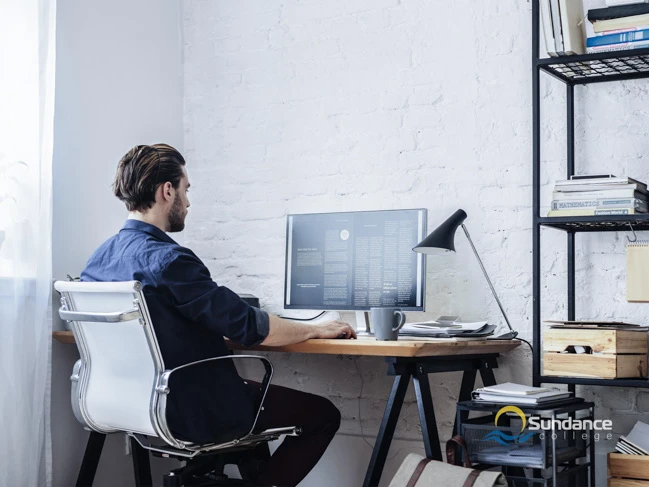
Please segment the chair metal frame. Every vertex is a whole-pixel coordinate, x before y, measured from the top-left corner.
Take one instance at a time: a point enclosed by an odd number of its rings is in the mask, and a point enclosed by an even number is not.
[[[296,436],[300,434],[299,428],[293,426],[269,429],[261,432],[254,432],[273,376],[273,366],[266,357],[251,355],[232,355],[209,358],[185,364],[170,370],[165,369],[163,359],[159,348],[140,282],[116,283],[56,281],[55,288],[61,295],[60,318],[70,323],[81,358],[75,365],[71,377],[72,385],[72,406],[76,417],[88,430],[102,434],[125,432],[144,449],[163,456],[168,456],[184,460],[190,460],[200,455],[212,453],[224,453],[253,447],[277,439],[282,435]],[[182,440],[174,436],[169,427],[166,417],[167,396],[171,391],[169,386],[170,378],[176,371],[201,364],[222,360],[260,360],[264,366],[265,372],[261,386],[262,394],[260,403],[251,428],[244,436],[221,443],[200,444]],[[102,426],[94,422],[86,407],[86,397],[92,369],[92,359],[83,328],[79,323],[114,323],[134,321],[138,321],[143,330],[154,367],[154,375],[149,406],[149,418],[156,437],[164,442],[159,444],[150,441],[150,434],[143,430],[137,431],[126,431],[116,428]],[[97,292],[109,292],[121,284],[120,292],[124,294],[124,287],[133,292],[133,308],[112,313],[77,311],[74,300],[74,293]]]

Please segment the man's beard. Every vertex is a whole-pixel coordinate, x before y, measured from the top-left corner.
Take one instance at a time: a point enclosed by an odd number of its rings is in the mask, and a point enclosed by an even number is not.
[[[183,207],[180,198],[176,195],[168,216],[168,224],[169,232],[179,232],[183,230],[185,226],[185,216]]]

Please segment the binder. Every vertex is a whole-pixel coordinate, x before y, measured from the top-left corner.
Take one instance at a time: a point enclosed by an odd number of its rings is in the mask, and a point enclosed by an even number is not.
[[[627,264],[626,281],[626,293],[628,302],[649,302],[649,241],[628,242],[626,249]]]

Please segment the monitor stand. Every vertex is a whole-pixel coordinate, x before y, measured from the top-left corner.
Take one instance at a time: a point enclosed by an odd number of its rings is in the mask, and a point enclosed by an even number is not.
[[[356,330],[358,336],[375,336],[370,326],[370,316],[369,312],[365,311],[355,311],[356,321]],[[364,330],[362,325],[362,324],[364,324]]]

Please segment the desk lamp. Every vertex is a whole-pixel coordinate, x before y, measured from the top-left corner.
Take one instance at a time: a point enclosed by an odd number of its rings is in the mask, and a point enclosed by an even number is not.
[[[463,222],[467,217],[465,210],[459,209],[418,244],[412,249],[416,252],[431,255],[440,255],[450,252],[455,252],[454,238],[457,228],[461,226],[468,240],[489,285],[496,301],[502,313],[510,331],[495,338],[508,339],[512,339],[519,335],[517,331],[513,330],[503,307],[497,295],[493,285],[474,245],[467,229]]]

